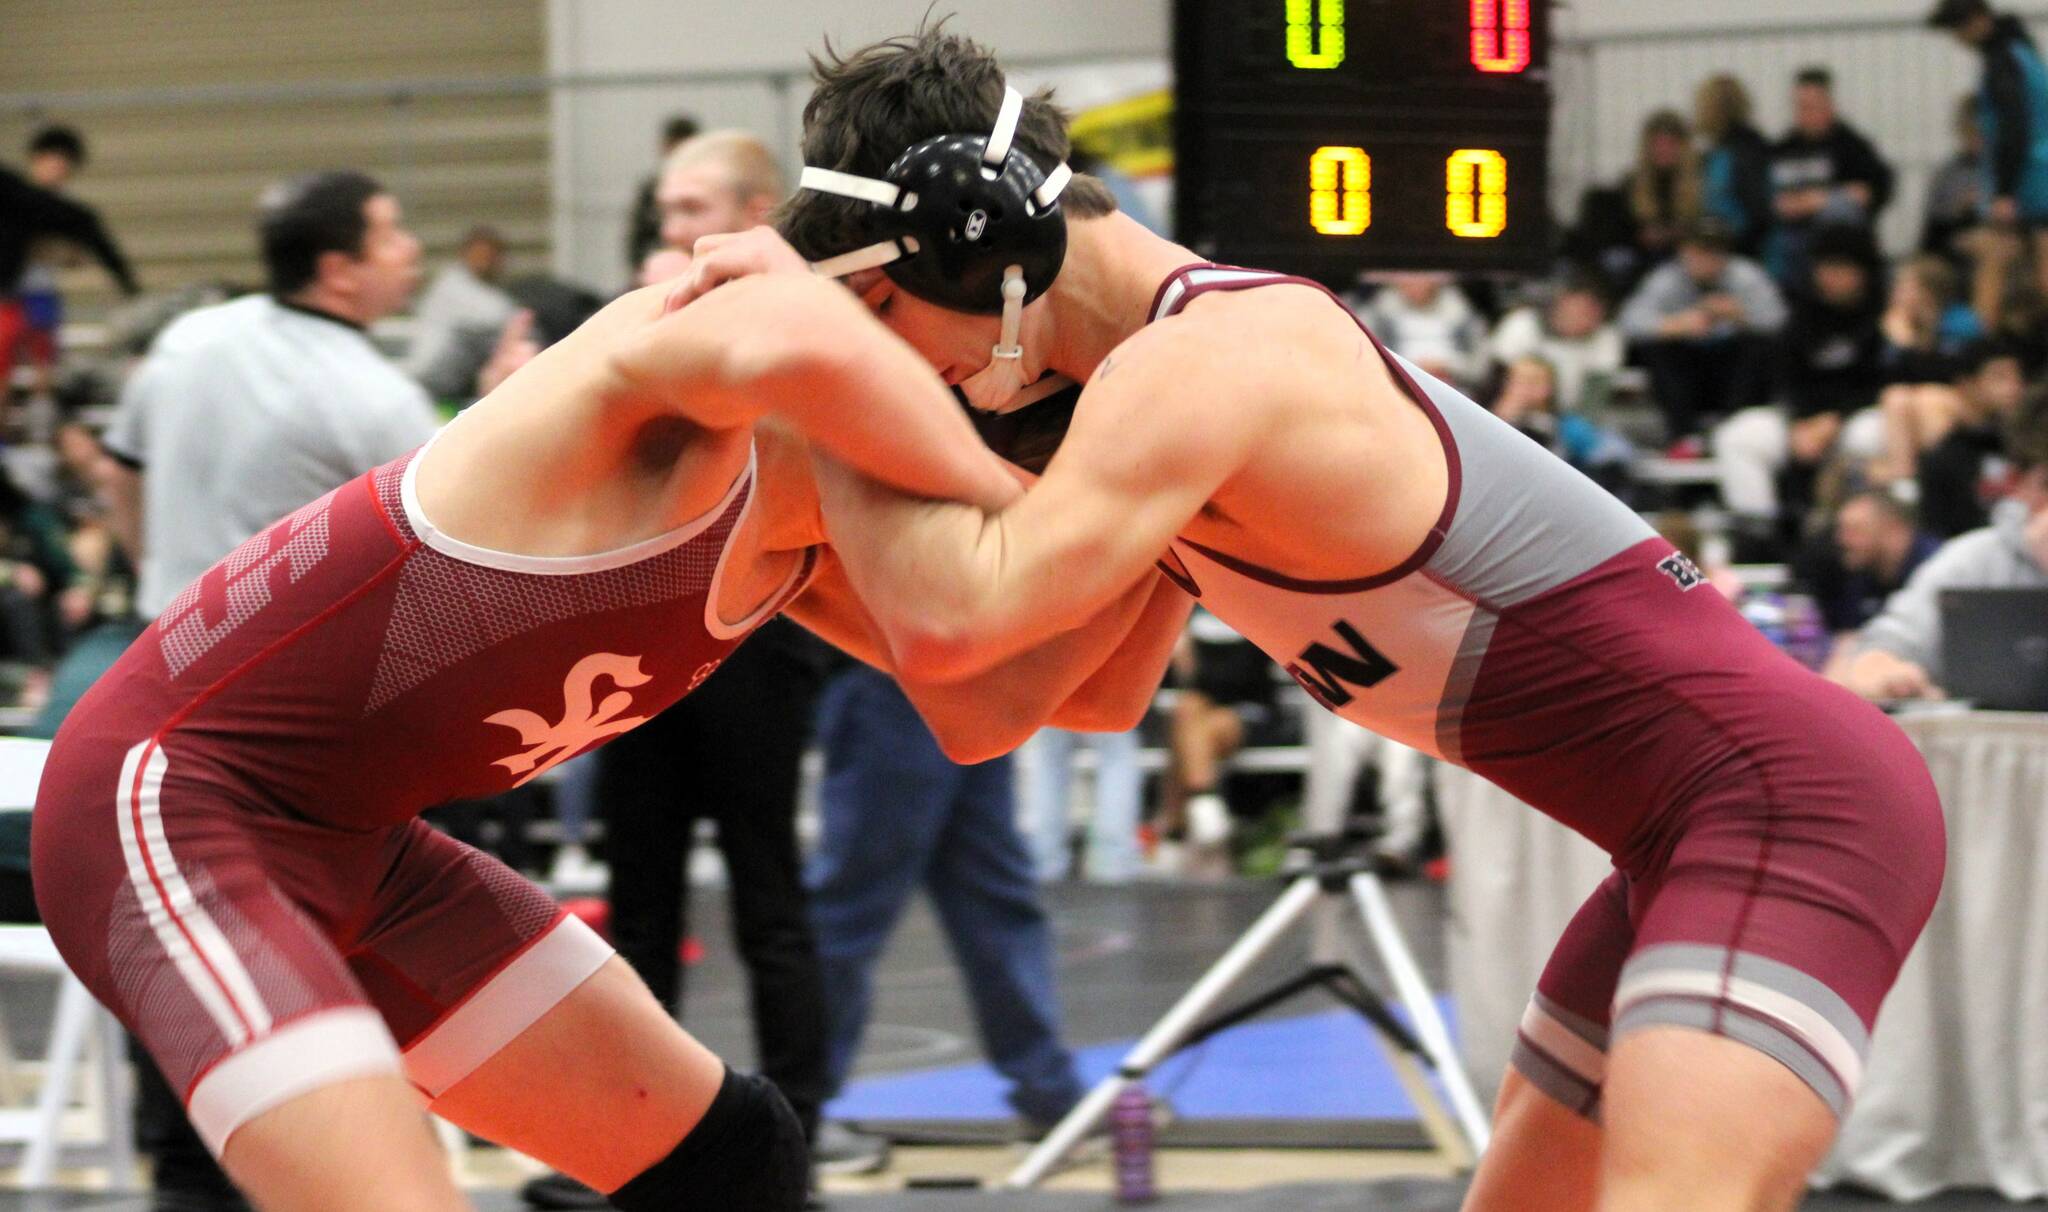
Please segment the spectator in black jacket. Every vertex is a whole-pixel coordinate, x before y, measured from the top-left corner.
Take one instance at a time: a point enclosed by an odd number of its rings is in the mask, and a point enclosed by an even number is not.
[[[1700,162],[1691,147],[1691,132],[1683,116],[1672,109],[1653,112],[1642,125],[1635,167],[1615,185],[1590,188],[1582,198],[1580,218],[1566,238],[1565,253],[1571,260],[1596,267],[1623,295],[1633,290],[1649,272],[1674,256],[1682,232],[1696,223],[1703,214]]]
[[[1783,283],[1804,282],[1808,271],[1807,246],[1813,231],[1820,226],[1872,226],[1893,197],[1895,174],[1870,141],[1839,117],[1834,98],[1832,73],[1824,67],[1807,67],[1794,77],[1794,128],[1773,148],[1772,177],[1778,224],[1768,265]]]
[[[1813,535],[1797,563],[1798,580],[1813,594],[1830,635],[1856,632],[1879,614],[1889,596],[1901,588],[1914,571],[1942,545],[1940,539],[1919,529],[1911,509],[1889,493],[1867,490],[1853,494],[1842,503],[1830,527]]]
[[[2048,294],[2048,65],[2020,20],[1994,11],[1987,0],[1941,0],[1930,17],[1930,24],[1943,28],[1983,57],[1978,113],[1988,164],[1985,218],[1998,227],[2029,232],[2038,284]]]
[[[1991,507],[2009,493],[2014,472],[2007,450],[2007,430],[2025,402],[2026,388],[2022,359],[2014,347],[1995,339],[1974,344],[1962,357],[1956,382],[1955,413],[1952,423],[1921,454],[1916,468],[1920,518],[1925,529],[1945,539],[1988,525]]]
[[[60,239],[79,246],[99,261],[125,294],[132,296],[140,291],[128,261],[107,232],[98,214],[91,208],[7,169],[0,168],[0,399],[4,399],[19,348],[26,344],[35,325],[20,292],[32,249],[44,239]],[[84,157],[83,142],[69,129],[51,128],[31,142],[31,161],[41,178],[56,181],[70,176],[60,166],[76,167]]]
[[[1879,256],[1872,238],[1860,228],[1828,228],[1814,235],[1811,279],[1792,295],[1791,315],[1779,342],[1782,402],[1743,410],[1716,431],[1714,445],[1722,471],[1722,493],[1742,536],[1762,544],[1781,542],[1795,533],[1813,494],[1816,471],[1843,443],[1851,421],[1875,405],[1884,384],[1884,342],[1879,322],[1884,303]],[[1882,416],[1873,412],[1856,425],[1866,460],[1882,451]]]
[[[1737,77],[1724,73],[1710,77],[1701,84],[1695,98],[1695,126],[1705,146],[1701,168],[1704,214],[1722,222],[1734,233],[1736,250],[1745,257],[1760,258],[1774,218],[1771,172],[1772,148],[1752,123],[1753,104],[1749,92]]]

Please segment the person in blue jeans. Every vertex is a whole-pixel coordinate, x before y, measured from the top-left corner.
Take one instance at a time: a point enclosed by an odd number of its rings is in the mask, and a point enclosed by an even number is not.
[[[1030,852],[1016,824],[1010,759],[962,767],[946,758],[928,728],[892,678],[863,666],[843,671],[826,686],[819,707],[819,739],[824,755],[821,837],[807,875],[828,1003],[828,1078],[836,1093],[853,1066],[872,1004],[874,967],[906,905],[920,886],[929,893],[963,975],[985,1051],[994,1067],[1012,1084],[1009,1103],[1033,1127],[1051,1126],[1085,1093],[1071,1053],[1062,1042],[1051,926],[1038,897]]]
[[[1037,879],[1044,884],[1067,879],[1074,865],[1069,806],[1075,750],[1084,744],[1094,751],[1096,762],[1093,806],[1084,871],[1088,880],[1108,884],[1123,884],[1137,877],[1143,862],[1138,837],[1143,787],[1138,731],[1086,734],[1055,728],[1041,728],[1019,758],[1029,766],[1024,792],[1033,836]]]

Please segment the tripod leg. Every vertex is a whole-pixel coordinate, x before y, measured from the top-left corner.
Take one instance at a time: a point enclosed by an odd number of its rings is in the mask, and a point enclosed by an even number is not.
[[[1384,1039],[1386,1056],[1400,1084],[1416,1108],[1426,1134],[1434,1144],[1437,1152],[1457,1171],[1469,1171],[1475,1163],[1473,1148],[1463,1129],[1447,1110],[1443,1099],[1428,1081],[1414,1053],[1401,1048],[1390,1039]]]
[[[1483,1153],[1489,1138],[1488,1120],[1425,981],[1402,936],[1378,878],[1363,871],[1352,876],[1351,889],[1379,955],[1411,1017],[1414,1031],[1443,1085],[1475,1154]]]
[[[1133,1048],[1120,1063],[1118,1071],[1103,1079],[1029,1154],[1003,1183],[1005,1189],[1017,1190],[1035,1187],[1103,1119],[1118,1095],[1132,1082],[1141,1079],[1178,1049],[1182,1041],[1274,943],[1303,918],[1323,893],[1316,879],[1305,876],[1290,886]]]

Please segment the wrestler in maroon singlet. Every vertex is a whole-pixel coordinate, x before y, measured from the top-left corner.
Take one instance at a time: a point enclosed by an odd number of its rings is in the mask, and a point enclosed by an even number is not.
[[[430,1098],[447,1090],[556,1005],[611,956],[609,947],[522,876],[416,819],[442,801],[498,794],[646,720],[702,683],[746,634],[801,589],[816,552],[796,558],[784,587],[736,621],[718,617],[720,573],[755,486],[751,469],[698,521],[623,550],[574,559],[518,556],[471,547],[436,531],[411,490],[416,453],[349,483],[260,533],[189,587],[73,710],[54,744],[38,802],[33,859],[39,900],[66,962],[150,1048],[216,1152],[239,1125],[294,1096],[343,1077],[400,1070]]]

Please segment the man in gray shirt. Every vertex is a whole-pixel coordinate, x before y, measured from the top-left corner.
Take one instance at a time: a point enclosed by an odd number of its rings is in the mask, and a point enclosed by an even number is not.
[[[1833,677],[1853,691],[1871,699],[1940,698],[1943,684],[1941,592],[1952,589],[2048,587],[2048,406],[2036,403],[2014,424],[2008,451],[2017,471],[2013,495],[1994,512],[1992,525],[1954,538],[1927,560],[1888,601],[1882,613],[1860,634],[1860,648]]]
[[[420,279],[421,244],[403,225],[398,202],[362,173],[328,172],[287,181],[265,193],[259,220],[269,291],[189,313],[165,329],[128,385],[105,440],[109,453],[128,469],[110,484],[115,532],[140,551],[139,608],[147,618],[159,613],[182,587],[272,520],[424,442],[439,424],[424,390],[372,346],[366,328],[405,307]]]
[[[1654,270],[1627,301],[1617,321],[1623,333],[1635,345],[1651,378],[1652,389],[1674,442],[1700,436],[1704,422],[1763,401],[1773,363],[1774,339],[1787,322],[1788,309],[1778,289],[1761,265],[1733,253],[1733,232],[1716,220],[1701,220],[1684,234],[1675,258]]]
[[[181,589],[274,519],[427,441],[439,423],[425,392],[370,344],[366,326],[405,307],[420,278],[421,243],[404,227],[396,200],[359,172],[329,172],[294,179],[265,192],[258,217],[269,292],[190,312],[166,328],[124,390],[120,408],[103,440],[113,465],[105,473],[110,525],[140,564],[137,606],[145,618],[158,615]],[[140,1068],[139,1120],[154,1141],[157,1208],[246,1208],[187,1122],[178,1100],[145,1058]]]

